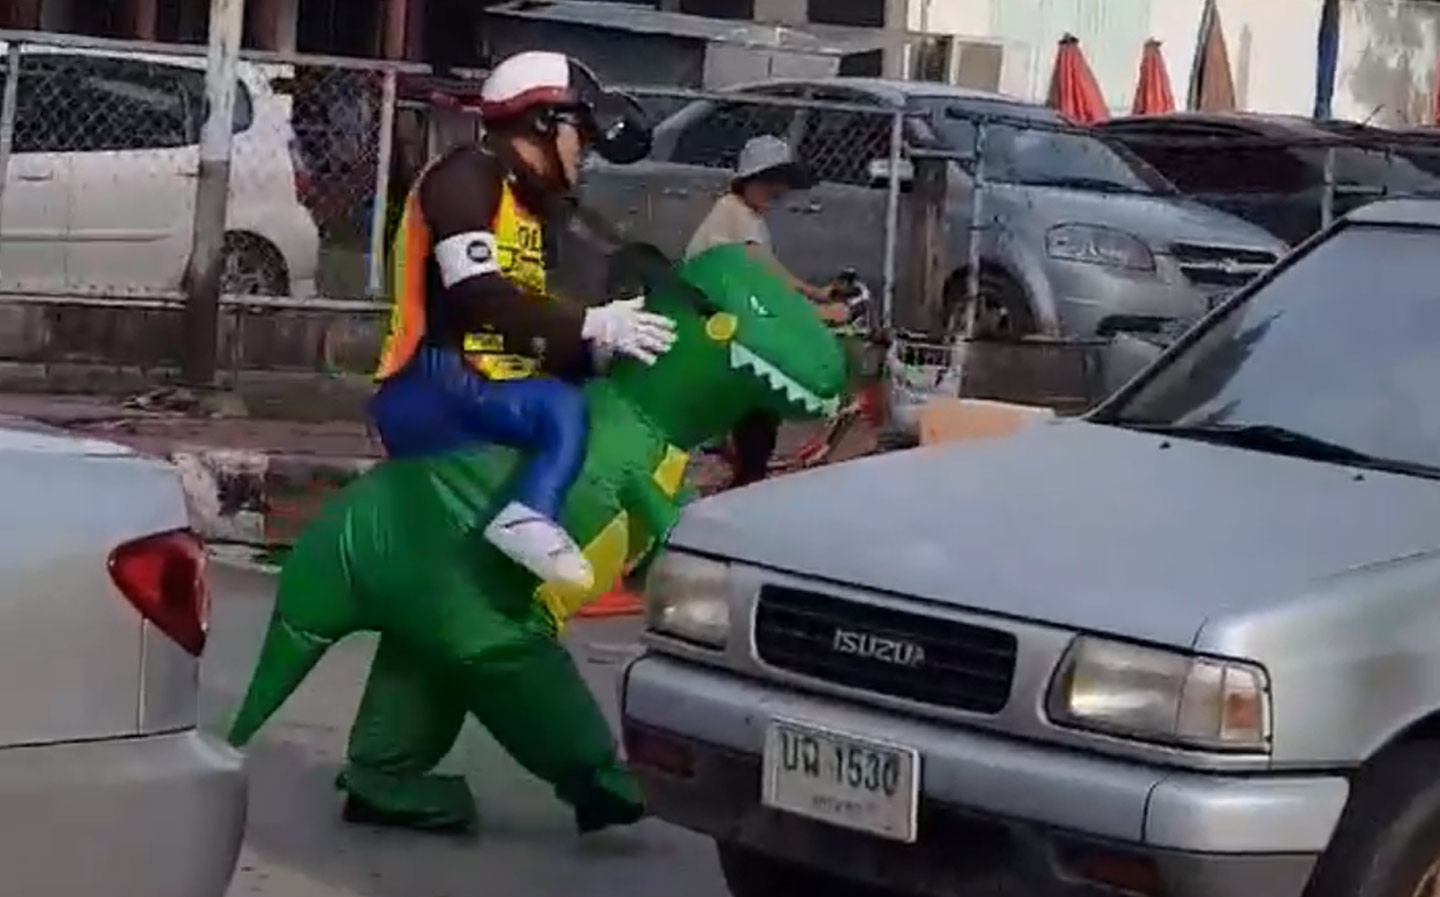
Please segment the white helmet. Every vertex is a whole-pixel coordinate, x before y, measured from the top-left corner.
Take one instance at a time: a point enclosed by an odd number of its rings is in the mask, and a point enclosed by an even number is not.
[[[552,134],[555,124],[568,115],[582,135],[601,157],[618,164],[634,163],[649,155],[649,131],[642,110],[630,96],[606,90],[586,64],[561,53],[528,50],[506,59],[494,68],[480,90],[480,114],[487,124],[528,120],[543,134]]]
[[[538,109],[592,106],[601,91],[598,81],[586,66],[563,54],[543,51],[526,51],[510,57],[499,64],[484,82],[481,93],[481,114],[488,121],[499,121],[516,117]]]
[[[555,122],[568,113],[574,115],[583,135],[603,158],[618,164],[627,164],[645,157],[650,151],[650,132],[638,103],[626,95],[604,89],[595,75],[585,64],[564,54],[544,51],[526,51],[507,58],[493,69],[481,88],[480,111],[483,119],[490,124],[516,120],[530,116],[541,133],[551,133]]]

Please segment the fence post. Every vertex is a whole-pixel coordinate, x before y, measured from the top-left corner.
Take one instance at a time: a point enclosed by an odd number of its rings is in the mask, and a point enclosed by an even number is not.
[[[1321,200],[1321,228],[1328,228],[1334,220],[1335,180],[1335,149],[1333,145],[1326,148],[1323,164],[1323,190]]]
[[[243,28],[244,0],[211,0],[206,78],[207,115],[201,134],[191,253],[186,273],[185,342],[182,370],[186,382],[198,386],[212,386],[216,380],[219,331],[219,315],[224,237],[226,224],[239,47]]]
[[[911,195],[912,229],[910,265],[913,287],[920,300],[920,321],[923,327],[944,326],[937,311],[943,299],[946,223],[945,218],[948,175],[946,159],[937,155],[916,153],[914,157],[914,180]]]
[[[892,327],[895,299],[900,197],[901,192],[900,165],[902,155],[904,110],[900,109],[894,113],[891,125],[889,153],[889,180],[887,186],[887,199],[884,246],[882,298],[882,325],[887,328]]]
[[[388,217],[388,205],[393,155],[398,73],[394,67],[386,69],[383,76],[374,193],[372,205],[367,294],[372,297],[382,295],[386,287],[385,278],[386,240]]]
[[[7,62],[3,95],[0,95],[0,242],[3,242],[3,201],[6,184],[8,180],[8,167],[12,157],[18,97],[18,79],[20,75],[20,43],[13,40],[9,42],[6,58]]]
[[[975,132],[972,189],[968,227],[966,273],[966,305],[963,335],[968,340],[974,336],[975,328],[980,311],[981,237],[983,230],[983,210],[985,190],[985,155],[987,139],[987,122],[982,118],[977,121]]]

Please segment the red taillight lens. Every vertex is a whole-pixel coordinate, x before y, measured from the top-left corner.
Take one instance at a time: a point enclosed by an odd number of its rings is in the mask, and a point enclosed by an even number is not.
[[[198,536],[187,530],[178,530],[146,537],[123,544],[112,551],[108,565],[111,577],[121,592],[145,618],[191,654],[198,657],[203,651],[208,631],[209,599],[206,578],[206,556],[203,543]]]
[[[293,179],[293,183],[296,199],[304,203],[310,200],[312,193],[312,185],[311,180],[308,174],[302,171],[296,170]]]

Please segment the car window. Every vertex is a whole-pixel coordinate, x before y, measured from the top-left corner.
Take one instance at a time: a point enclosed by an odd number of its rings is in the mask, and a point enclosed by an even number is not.
[[[127,59],[59,54],[39,54],[23,59],[16,108],[15,152],[88,152],[174,148],[198,144],[205,111],[204,71]],[[235,131],[245,131],[253,121],[253,101],[242,83],[237,83]]]
[[[1300,192],[1317,184],[1318,172],[1296,153],[1287,147],[1258,145],[1258,136],[1246,132],[1216,129],[1127,129],[1111,132],[1130,149],[1158,170],[1184,192],[1201,194],[1270,193]]]
[[[1336,185],[1349,186],[1382,187],[1395,192],[1434,192],[1440,189],[1440,180],[1416,166],[1410,161],[1398,155],[1382,151],[1356,147],[1339,147],[1335,149],[1334,176]]]
[[[893,118],[879,102],[863,95],[844,92],[817,90],[812,95],[813,99],[822,102],[872,106],[877,110],[873,113],[816,107],[805,110],[805,127],[797,154],[819,181],[860,186],[870,186],[870,163],[875,159],[889,159]]]
[[[796,112],[795,106],[779,106],[761,103],[735,101],[717,103],[698,118],[687,125],[677,139],[670,161],[682,164],[733,169],[737,163],[740,151],[748,140],[763,135],[786,137]]]
[[[1228,310],[1105,418],[1136,423],[1191,425],[1261,425],[1282,427],[1372,455],[1440,468],[1440,405],[1434,401],[1435,384],[1440,381],[1440,299],[1432,290],[1434,260],[1440,253],[1440,230],[1351,225],[1296,259],[1243,303]]]
[[[1072,128],[1057,119],[1039,119],[1029,107],[1007,108],[998,104],[951,104],[937,110],[932,120],[943,145],[960,151],[973,150],[978,116],[991,115],[1005,119],[1004,123],[992,121],[986,125],[985,177],[995,182],[1085,188],[1124,192],[1173,193],[1173,185],[1123,145],[1088,131]],[[1034,120],[1036,127],[1026,127],[1020,119]]]

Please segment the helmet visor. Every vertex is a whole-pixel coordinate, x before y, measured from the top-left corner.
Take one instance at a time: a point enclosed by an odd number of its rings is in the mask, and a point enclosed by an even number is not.
[[[631,164],[644,158],[650,154],[652,135],[643,109],[634,98],[623,92],[605,89],[587,66],[572,59],[570,71],[571,92],[576,102],[585,112],[589,119],[586,135],[597,155],[614,164]]]

